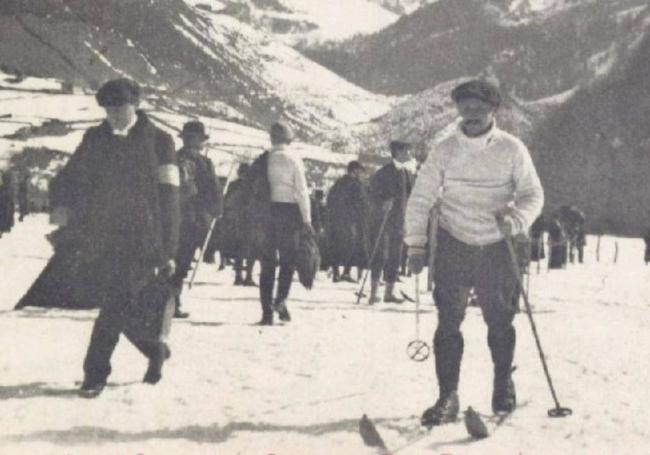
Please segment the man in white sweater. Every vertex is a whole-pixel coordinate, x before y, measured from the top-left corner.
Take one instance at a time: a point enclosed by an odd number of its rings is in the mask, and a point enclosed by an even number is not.
[[[431,150],[420,171],[406,209],[405,225],[409,264],[413,273],[420,273],[425,264],[429,216],[436,203],[438,218],[437,243],[434,266],[434,300],[438,310],[438,324],[434,339],[435,366],[439,387],[439,397],[435,405],[424,412],[421,423],[426,426],[439,425],[456,419],[459,407],[457,392],[464,343],[460,329],[465,313],[469,292],[473,287],[488,327],[488,343],[494,365],[494,383],[492,405],[494,412],[512,412],[517,402],[511,374],[515,343],[515,331],[512,325],[519,293],[518,285],[504,237],[527,232],[531,224],[540,213],[543,205],[543,189],[527,148],[519,139],[497,128],[493,117],[501,101],[500,93],[494,85],[482,80],[473,80],[457,86],[452,92],[461,120],[456,131]]]

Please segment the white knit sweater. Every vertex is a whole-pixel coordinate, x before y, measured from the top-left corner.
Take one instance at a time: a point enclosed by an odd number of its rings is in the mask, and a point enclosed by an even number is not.
[[[527,232],[534,219],[540,214],[544,200],[543,189],[527,148],[519,139],[495,126],[484,135],[474,138],[467,137],[459,127],[455,132],[430,151],[419,173],[407,205],[405,224],[405,243],[409,246],[423,247],[427,241],[427,226],[430,210],[440,196],[440,212],[439,225],[457,239],[467,244],[482,246],[497,242],[503,239],[493,215],[511,206],[510,211],[515,222],[515,234]]]
[[[303,162],[297,151],[291,149],[291,146],[276,146],[271,148],[268,160],[268,174],[270,185],[272,202],[293,203],[298,204],[302,217],[304,223],[311,223],[311,216],[309,192],[305,175],[305,170]]]

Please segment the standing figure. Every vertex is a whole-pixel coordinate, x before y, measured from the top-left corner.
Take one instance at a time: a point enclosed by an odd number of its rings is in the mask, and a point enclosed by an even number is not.
[[[543,215],[538,216],[531,226],[530,230],[530,234],[531,250],[530,257],[531,261],[537,262],[545,258],[544,235],[545,225],[545,221]]]
[[[488,343],[494,367],[492,403],[493,412],[511,412],[516,404],[515,388],[511,376],[516,336],[513,324],[519,287],[507,244],[515,235],[527,232],[534,219],[540,214],[543,204],[543,190],[529,152],[521,140],[497,127],[494,117],[502,97],[494,85],[484,80],[472,80],[456,87],[451,94],[461,119],[458,129],[431,150],[419,173],[406,212],[406,242],[408,246],[409,264],[413,273],[420,273],[426,263],[429,216],[435,204],[440,208],[434,264],[434,300],[438,314],[438,323],[434,338],[435,369],[439,388],[438,400],[422,414],[421,423],[426,426],[437,425],[455,420],[459,411],[458,390],[460,368],[464,347],[463,337],[460,329],[472,287],[488,328]]]
[[[335,182],[328,194],[327,201],[328,214],[327,239],[327,247],[330,251],[333,270],[333,281],[357,282],[351,277],[351,268],[355,266],[366,267],[368,259],[368,227],[369,205],[367,190],[362,180],[365,169],[358,161],[351,161],[347,167],[347,173]],[[344,267],[343,276],[340,275],[339,265]]]
[[[0,237],[2,237],[3,233],[7,233],[11,231],[14,225],[15,207],[13,185],[12,179],[10,171],[0,171]]]
[[[29,194],[30,178],[29,174],[25,174],[19,182],[18,191],[19,220],[21,222],[23,221],[25,216],[29,213]]]
[[[565,229],[559,218],[555,216],[548,225],[548,232],[549,256],[548,269],[561,269],[565,267],[567,263],[567,258],[568,242]]]
[[[384,302],[401,304],[404,300],[393,293],[401,261],[404,237],[404,219],[407,201],[411,191],[411,175],[408,170],[407,165],[411,158],[411,145],[405,142],[397,141],[392,141],[389,146],[391,151],[392,161],[378,170],[370,181],[371,225],[371,245],[378,244],[371,265],[371,291],[369,303],[373,304],[380,301],[378,294],[379,281],[383,270],[385,285]],[[379,232],[383,223],[383,232]]]
[[[176,289],[176,301],[175,318],[187,318],[190,314],[181,310],[181,297],[183,282],[192,266],[192,261],[197,249],[201,248],[208,234],[212,221],[220,215],[222,210],[222,189],[215,173],[213,162],[207,157],[201,154],[205,141],[210,137],[206,134],[203,123],[196,121],[190,121],[185,124],[180,135],[183,141],[183,146],[178,152],[177,156],[180,173],[180,195],[181,221],[178,253],[176,259],[177,269],[172,281]]]
[[[246,227],[249,237],[249,243],[256,258],[260,258],[261,268],[259,288],[262,313],[261,325],[273,325],[273,313],[277,312],[280,320],[287,322],[291,319],[286,303],[288,298],[296,265],[296,234],[302,229],[312,230],[309,192],[306,181],[304,165],[298,153],[292,146],[293,134],[289,126],[281,122],[275,122],[270,129],[271,149],[260,156],[253,162],[247,182]],[[275,296],[276,268],[278,262],[280,267]]]
[[[81,261],[85,276],[92,281],[94,293],[88,293],[84,298],[94,298],[101,308],[94,325],[84,364],[85,375],[80,394],[85,397],[93,397],[101,392],[111,371],[110,359],[122,332],[149,360],[149,366],[143,381],[154,385],[160,378],[162,365],[170,350],[164,342],[151,340],[146,343],[138,337],[145,327],[128,330],[131,322],[131,309],[142,304],[138,299],[149,284],[172,275],[175,268],[174,259],[178,243],[179,209],[178,191],[179,177],[172,138],[153,124],[144,112],[138,110],[140,88],[130,79],[115,79],[104,84],[96,94],[97,102],[106,110],[106,119],[100,125],[87,130],[78,148],[50,185],[50,201],[54,211],[52,219],[66,226],[66,244],[76,252],[76,260]],[[166,294],[160,305],[171,299],[173,289],[163,283]]]
[[[243,163],[238,166],[238,179],[231,182],[224,199],[224,212],[221,237],[221,257],[234,257],[235,280],[233,285],[256,286],[252,274],[255,259],[250,253],[250,249],[247,243],[247,234],[243,228],[245,224],[245,202],[247,198],[246,191],[246,181],[250,168],[249,164]],[[245,272],[245,279],[242,273]]]

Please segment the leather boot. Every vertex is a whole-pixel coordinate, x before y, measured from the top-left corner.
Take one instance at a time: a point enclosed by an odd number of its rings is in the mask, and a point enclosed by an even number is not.
[[[382,301],[378,295],[379,281],[377,280],[372,279],[371,282],[371,286],[370,295],[368,303],[371,305]]]
[[[400,304],[404,302],[404,299],[402,299],[394,295],[394,289],[395,283],[393,282],[386,282],[384,298],[384,302],[387,303],[391,303]]]

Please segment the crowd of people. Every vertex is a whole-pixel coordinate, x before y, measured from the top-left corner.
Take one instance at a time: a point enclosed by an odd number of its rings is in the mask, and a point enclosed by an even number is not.
[[[461,119],[455,132],[429,151],[425,160],[415,167],[412,144],[399,140],[389,141],[390,162],[368,176],[370,169],[354,160],[329,190],[310,193],[304,165],[294,146],[294,133],[288,124],[278,120],[269,129],[270,147],[250,163],[240,163],[235,176],[223,185],[216,176],[214,166],[204,152],[209,137],[202,122],[188,121],[181,130],[182,148],[176,152],[172,137],[157,126],[140,107],[140,87],[130,79],[115,79],[102,85],[95,97],[107,114],[104,122],[87,130],[76,152],[50,183],[51,220],[61,228],[52,237],[59,263],[84,271],[84,292],[69,292],[90,306],[100,307],[86,354],[81,396],[93,397],[101,393],[111,372],[110,358],[122,332],[150,361],[143,381],[155,385],[162,377],[162,365],[171,353],[166,338],[172,316],[183,318],[190,316],[182,310],[181,296],[198,250],[203,261],[215,263],[217,251],[223,264],[233,264],[236,286],[258,286],[262,326],[291,321],[288,301],[296,268],[299,236],[311,236],[319,241],[322,268],[331,270],[333,282],[356,282],[364,269],[371,276],[368,304],[404,302],[395,290],[401,272],[418,274],[430,264],[438,322],[434,340],[435,368],[439,389],[438,399],[422,416],[423,425],[436,425],[455,420],[459,411],[458,386],[464,339],[460,329],[469,300],[478,302],[488,328],[488,344],[494,365],[492,406],[495,412],[512,412],[517,402],[511,373],[516,337],[513,322],[521,289],[507,249],[512,238],[530,233],[532,260],[544,258],[543,231],[549,231],[550,269],[573,259],[575,248],[582,263],[584,242],[584,215],[574,207],[563,208],[547,222],[540,216],[544,200],[542,186],[524,142],[497,127],[494,115],[502,102],[498,87],[481,79],[458,85],[451,94]],[[134,317],[133,308],[153,308],[150,315]],[[259,261],[259,285],[255,282],[253,271]],[[378,291],[383,281],[383,297]]]

